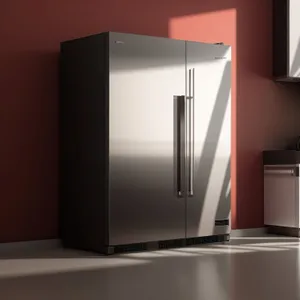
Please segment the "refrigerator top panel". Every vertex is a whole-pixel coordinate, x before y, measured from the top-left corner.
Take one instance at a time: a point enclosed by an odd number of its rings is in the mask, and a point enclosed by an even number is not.
[[[173,39],[175,38],[170,39],[169,37],[164,37],[145,35],[133,33],[118,32],[110,31],[105,31],[107,32],[96,33],[98,34],[89,35],[91,36],[104,35],[117,36],[121,37],[122,36],[132,36],[132,38],[137,38],[141,37],[148,38],[153,38],[157,40],[159,39],[164,40],[162,39],[169,40],[187,42],[192,42],[205,45],[213,45],[217,47],[231,47],[231,45],[225,44],[222,42],[217,41],[214,43],[207,43],[199,41],[188,40],[178,39]],[[122,40],[114,42],[117,44],[124,44],[124,42]],[[74,41],[74,39],[70,39],[72,40],[67,40],[61,43],[64,43]],[[85,36],[83,37],[80,38],[86,38],[90,36]]]

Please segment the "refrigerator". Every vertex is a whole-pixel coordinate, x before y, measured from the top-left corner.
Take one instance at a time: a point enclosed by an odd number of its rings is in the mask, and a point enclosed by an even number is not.
[[[133,34],[113,32],[106,32],[60,43],[60,196],[60,236],[64,245],[68,247],[95,251],[108,254],[117,252],[183,246],[198,243],[228,240],[230,233],[230,166],[231,144],[231,47],[220,43],[212,44]]]

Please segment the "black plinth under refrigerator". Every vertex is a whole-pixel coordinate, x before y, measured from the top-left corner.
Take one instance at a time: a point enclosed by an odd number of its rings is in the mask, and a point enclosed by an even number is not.
[[[108,32],[61,43],[60,72],[60,234],[64,246],[106,253],[139,249],[148,249],[187,245],[200,242],[228,240],[230,231],[230,193],[231,95],[231,65],[230,46],[210,44],[156,37]]]

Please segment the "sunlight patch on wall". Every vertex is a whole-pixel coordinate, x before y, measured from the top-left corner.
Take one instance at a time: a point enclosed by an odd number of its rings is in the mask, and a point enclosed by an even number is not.
[[[236,40],[236,9],[230,9],[226,10],[223,10],[212,12],[193,14],[185,16],[176,17],[169,19],[169,25],[168,30],[170,38],[175,38],[199,41],[208,43],[223,42],[231,45],[235,48]]]

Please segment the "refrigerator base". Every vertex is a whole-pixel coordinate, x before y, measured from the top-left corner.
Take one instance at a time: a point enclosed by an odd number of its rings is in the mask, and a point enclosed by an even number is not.
[[[99,252],[106,255],[110,255],[124,253],[135,252],[148,251],[152,251],[166,249],[186,247],[195,245],[220,242],[228,242],[230,239],[230,234],[226,234],[222,235],[216,235],[203,237],[199,237],[184,239],[168,240],[164,241],[152,242],[132,244],[123,245],[109,246],[103,248]]]

